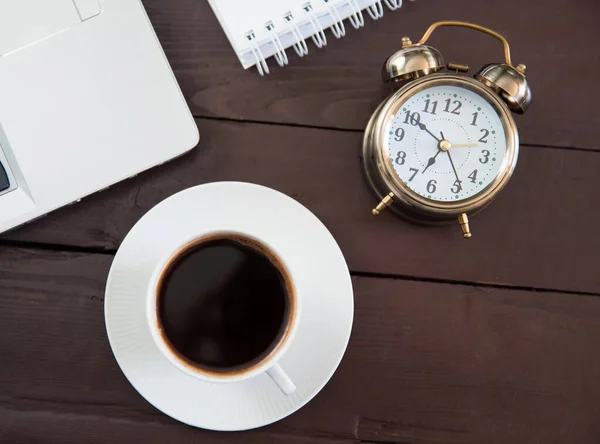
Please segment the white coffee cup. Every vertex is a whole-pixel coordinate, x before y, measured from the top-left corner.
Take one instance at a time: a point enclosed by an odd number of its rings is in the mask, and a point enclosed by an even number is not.
[[[168,361],[181,371],[190,376],[201,380],[213,383],[233,383],[253,378],[261,374],[266,373],[285,395],[291,395],[296,390],[296,386],[278,363],[288,349],[293,340],[297,330],[301,313],[301,299],[294,283],[293,271],[288,267],[286,259],[275,247],[260,239],[247,233],[228,231],[199,232],[192,238],[179,243],[166,252],[163,260],[158,263],[153,274],[147,290],[146,301],[146,311],[148,326],[155,344]],[[162,282],[173,264],[189,250],[208,241],[222,238],[235,239],[250,246],[268,257],[272,264],[278,268],[286,283],[288,302],[287,314],[282,324],[283,332],[258,362],[253,361],[246,367],[242,366],[231,371],[215,371],[187,359],[176,350],[165,335],[159,315],[158,300]]]

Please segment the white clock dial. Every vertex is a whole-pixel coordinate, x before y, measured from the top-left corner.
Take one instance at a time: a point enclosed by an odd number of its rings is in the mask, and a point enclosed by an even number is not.
[[[388,129],[388,150],[394,168],[399,177],[411,190],[428,199],[444,202],[456,202],[473,196],[484,190],[499,173],[507,148],[506,134],[499,115],[485,99],[473,91],[456,86],[436,86],[423,90],[408,98],[400,108]]]

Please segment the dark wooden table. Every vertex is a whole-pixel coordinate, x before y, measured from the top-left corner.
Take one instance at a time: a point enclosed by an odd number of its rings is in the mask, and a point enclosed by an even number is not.
[[[199,147],[192,153],[0,238],[0,443],[226,443],[341,444],[363,442],[398,443],[600,443],[600,185],[600,110],[598,89],[600,5],[596,1],[434,0],[413,2],[356,32],[349,27],[345,40],[330,38],[327,47],[318,51],[310,42],[310,55],[301,59],[289,50],[291,64],[283,70],[271,63],[273,74],[265,78],[243,71],[205,0],[145,0],[145,5],[203,135]],[[112,356],[104,329],[103,290],[113,255],[130,228],[153,205],[183,188],[218,180],[250,181],[273,187],[302,202],[327,225],[339,243],[352,270],[356,309],[352,337],[342,365],[324,390],[302,410],[277,424],[247,433],[222,434],[187,427],[157,412],[129,385]],[[431,22],[442,19],[460,19],[484,24],[504,34],[513,45],[513,61],[526,64],[535,102],[526,116],[516,118],[522,141],[520,161],[511,183],[492,206],[472,220],[473,240],[464,241],[457,225],[433,228],[411,225],[385,213],[375,219],[369,212],[375,202],[362,177],[358,158],[363,128],[375,107],[389,92],[380,81],[380,66],[406,33],[416,39]],[[476,66],[501,59],[501,49],[495,40],[460,30],[448,30],[431,41],[451,60]]]

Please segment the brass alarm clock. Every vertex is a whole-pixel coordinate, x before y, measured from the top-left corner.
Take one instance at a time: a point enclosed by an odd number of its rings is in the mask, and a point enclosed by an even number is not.
[[[468,217],[486,206],[508,182],[516,165],[519,148],[518,132],[510,112],[524,114],[531,101],[531,92],[524,75],[525,65],[512,66],[508,42],[500,34],[479,25],[456,21],[442,21],[432,24],[418,43],[414,44],[406,36],[402,40],[402,49],[388,58],[383,68],[383,77],[385,82],[407,82],[380,105],[371,118],[364,135],[362,159],[368,181],[381,201],[372,212],[376,215],[386,207],[413,221],[429,223],[444,222],[458,219],[466,239],[471,237]],[[442,26],[460,26],[484,32],[500,40],[504,47],[505,63],[484,65],[473,78],[458,74],[469,70],[467,66],[458,64],[446,64],[440,52],[426,43],[433,31]],[[452,72],[440,73],[445,68]]]

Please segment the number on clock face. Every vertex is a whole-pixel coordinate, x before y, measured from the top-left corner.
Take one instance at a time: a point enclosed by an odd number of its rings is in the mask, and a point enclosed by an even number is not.
[[[389,131],[388,147],[391,160],[397,175],[408,187],[421,196],[438,201],[459,201],[470,197],[484,190],[498,174],[506,152],[506,137],[500,117],[491,105],[480,95],[470,90],[456,86],[436,86],[421,91],[407,99],[402,105],[394,118]]]

